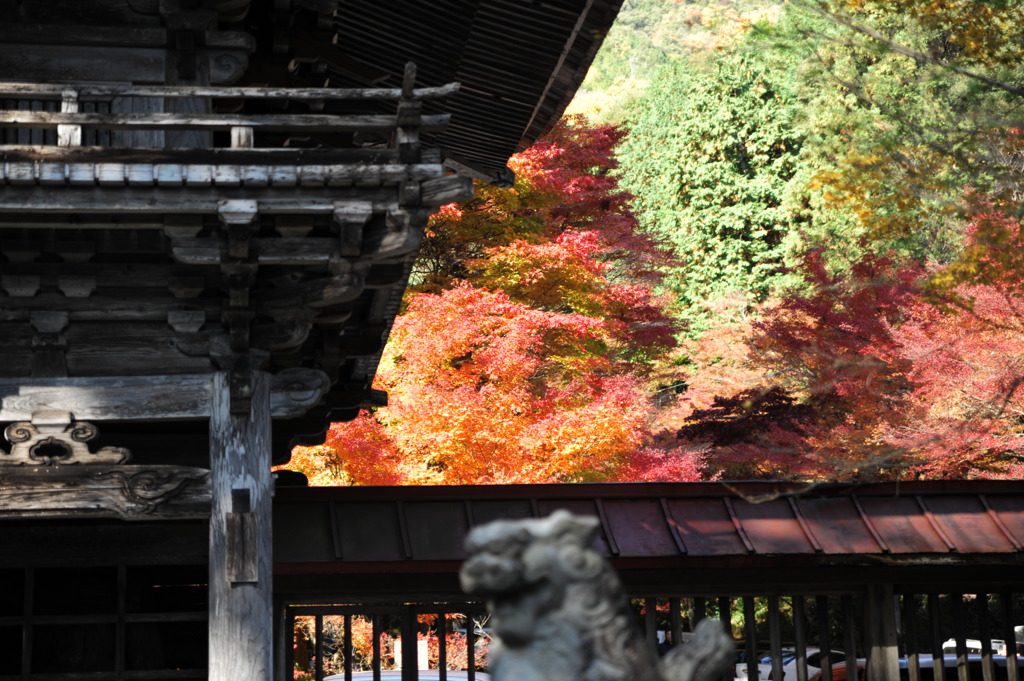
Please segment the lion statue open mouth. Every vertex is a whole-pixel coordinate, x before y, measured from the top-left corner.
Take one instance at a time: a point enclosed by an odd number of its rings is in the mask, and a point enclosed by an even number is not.
[[[546,519],[501,520],[473,529],[466,540],[470,556],[459,573],[464,592],[486,598],[498,640],[490,649],[490,671],[494,681],[710,681],[719,677],[732,663],[734,643],[717,621],[702,620],[691,643],[673,648],[660,662],[648,650],[636,626],[635,617],[615,572],[593,545],[599,529],[598,520],[557,511]]]

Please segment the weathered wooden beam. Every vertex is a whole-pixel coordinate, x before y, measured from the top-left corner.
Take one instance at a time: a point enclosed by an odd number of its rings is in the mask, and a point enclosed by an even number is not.
[[[103,98],[117,96],[161,97],[184,98],[222,98],[305,100],[376,100],[383,101],[404,99],[421,100],[443,98],[456,93],[460,87],[459,83],[450,83],[442,86],[415,88],[406,96],[401,88],[285,88],[182,86],[109,85],[97,84],[74,86],[81,98],[94,97]],[[0,96],[26,96],[59,98],[66,86],[42,83],[0,82]]]
[[[389,186],[441,177],[441,166],[420,164],[408,166],[398,165],[283,165],[271,162],[277,159],[266,158],[252,163],[210,164],[200,163],[178,164],[126,163],[69,163],[28,161],[8,162],[0,166],[0,180],[9,185],[88,186],[116,187],[120,186],[171,187],[214,185],[276,187],[356,186],[363,187]]]
[[[13,42],[0,42],[0,73],[15,74],[27,81],[81,81],[109,79],[116,72],[116,78],[126,81],[144,83],[155,83],[163,81],[166,76],[168,53],[166,47],[129,47],[106,45],[102,47],[74,45],[41,45],[24,42],[15,37]]]
[[[229,130],[235,127],[249,127],[272,131],[321,132],[391,132],[397,128],[396,116],[382,115],[275,114],[259,115],[150,113],[134,114],[130,113],[114,114],[7,110],[0,112],[0,125],[36,129],[55,128],[60,125],[73,125],[85,128],[117,130],[147,129]],[[450,114],[424,115],[419,128],[428,132],[442,132],[450,120]]]
[[[205,469],[170,466],[138,466],[134,465],[104,466],[72,466],[0,467],[0,518],[57,518],[112,517],[128,519],[179,518],[201,518],[209,515],[210,501],[209,472]]]
[[[168,312],[182,309],[182,301],[169,292],[156,292],[148,288],[137,291],[138,296],[132,297],[125,295],[117,296],[96,294],[83,298],[70,298],[60,293],[41,293],[33,297],[5,297],[0,294],[0,321],[23,319],[34,311],[43,312],[64,312],[72,322],[95,321],[164,321]],[[190,304],[193,308],[202,310],[212,316],[220,311],[220,301],[212,299],[193,299]]]
[[[123,26],[116,27],[99,25],[86,26],[66,25],[56,28],[52,25],[37,23],[20,23],[13,20],[0,25],[0,43],[29,42],[40,45],[98,45],[150,46],[163,47],[167,45],[168,39],[167,32],[162,28],[146,28]],[[12,90],[12,94],[36,94],[38,87],[52,93],[53,88],[60,89],[61,85],[10,82],[3,85],[13,87],[21,85],[29,86],[33,89],[18,93]]]
[[[253,239],[250,243],[251,250],[259,265],[326,265],[334,258],[340,257],[339,239],[327,238],[282,238],[278,239]],[[228,252],[227,240],[215,238],[183,238],[172,240],[171,250],[176,262],[192,265],[218,265],[223,261]]]
[[[215,214],[224,199],[255,199],[259,213],[269,215],[294,214],[333,214],[337,205],[351,201],[361,204],[371,203],[375,212],[385,212],[396,200],[396,190],[385,188],[336,187],[274,188],[250,188],[235,186],[203,188],[184,187],[175,189],[92,187],[68,187],[57,193],[50,188],[35,186],[11,186],[5,188],[0,206],[0,215],[74,212],[79,214],[116,213],[140,214]]]
[[[467,200],[473,197],[474,193],[473,184],[470,178],[460,175],[451,175],[427,181],[422,184],[421,200],[424,205],[436,207],[450,203]]]
[[[128,289],[132,291],[162,289],[176,290],[187,284],[194,294],[186,297],[196,297],[204,288],[215,286],[220,277],[213,271],[198,271],[186,266],[142,263],[119,263],[115,265],[108,263],[4,263],[0,284],[1,290],[9,279],[14,283],[32,278],[37,285],[32,295],[38,291],[38,285],[50,288],[62,288],[60,281],[68,279],[88,279],[92,281],[95,290],[114,288]]]
[[[326,166],[347,164],[368,165],[397,165],[398,150],[383,148],[349,149],[312,149],[280,148],[246,149],[217,148],[209,149],[141,149],[88,146],[69,148],[50,146],[12,145],[0,145],[0,161],[10,162],[101,163],[172,164],[264,164],[268,163],[284,165],[322,165]]]
[[[234,414],[231,407],[231,380],[226,371],[214,375],[210,414],[211,496],[209,580],[209,655],[208,678],[212,681],[234,681],[238,679],[269,681],[272,673],[272,571],[270,436],[270,379],[265,373],[256,371],[248,377],[252,387],[250,409],[247,414]]]
[[[211,418],[212,375],[190,375],[71,378],[61,379],[0,379],[0,422],[28,421],[37,413],[47,411],[71,412],[77,420],[96,421],[183,420]],[[316,404],[330,387],[326,374],[316,369],[293,368],[282,371],[270,377],[270,407],[273,418],[291,418],[300,416]]]

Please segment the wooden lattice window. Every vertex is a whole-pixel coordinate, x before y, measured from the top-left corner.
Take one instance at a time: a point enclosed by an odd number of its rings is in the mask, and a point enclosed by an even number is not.
[[[134,566],[119,565],[88,567],[32,567],[0,570],[0,681],[74,681],[87,678],[96,681],[199,679],[207,676],[207,601],[206,566]]]

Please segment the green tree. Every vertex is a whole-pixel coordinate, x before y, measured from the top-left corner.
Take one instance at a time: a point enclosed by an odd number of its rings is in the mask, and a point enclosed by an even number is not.
[[[768,31],[780,54],[785,53],[797,77],[802,129],[809,131],[804,147],[813,171],[806,180],[816,190],[818,227],[823,226],[824,207],[843,218],[829,223],[849,233],[868,234],[887,248],[894,248],[909,258],[946,263],[961,258],[964,226],[979,210],[972,197],[982,193],[990,204],[1008,201],[1018,208],[1019,159],[1008,131],[1019,119],[1023,51],[1017,38],[1024,27],[1024,11],[1014,3],[938,2],[909,2],[902,0],[793,1],[777,26]]]
[[[785,237],[794,227],[798,215],[785,204],[789,185],[798,172],[803,134],[794,126],[795,100],[790,89],[771,64],[752,55],[735,51],[711,59],[676,61],[659,73],[647,96],[645,113],[631,125],[631,133],[618,151],[622,185],[636,196],[635,207],[643,229],[673,245],[678,264],[668,272],[667,284],[679,297],[679,312],[699,329],[706,314],[705,302],[740,291],[757,301],[764,298],[781,279]]]

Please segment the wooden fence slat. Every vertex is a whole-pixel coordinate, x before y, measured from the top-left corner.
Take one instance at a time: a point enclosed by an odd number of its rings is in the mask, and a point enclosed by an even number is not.
[[[840,598],[841,612],[844,631],[844,645],[847,668],[856,668],[857,662],[857,652],[856,648],[857,634],[857,630],[854,612],[854,604],[852,595],[848,594],[843,594]]]
[[[730,637],[732,636],[731,617],[731,604],[729,596],[722,596],[717,599],[718,612],[719,618],[726,632]],[[735,668],[728,668],[723,674],[722,681],[732,681],[735,677]]]
[[[758,657],[756,626],[756,618],[754,597],[750,596],[742,596],[747,656],[747,662],[748,680],[753,681],[758,678],[759,672],[757,664]]]
[[[865,639],[867,658],[866,674],[868,678],[882,679],[897,678],[899,674],[898,639],[898,613],[892,584],[869,584],[864,597],[864,611]]]
[[[921,681],[920,662],[920,655],[918,651],[917,618],[917,596],[913,594],[904,594],[902,598],[904,631],[904,647],[907,657],[908,673],[909,681]]]
[[[644,620],[644,634],[647,648],[649,653],[656,656],[658,647],[657,632],[657,601],[653,598],[644,598],[645,615]]]
[[[804,595],[795,595],[791,597],[794,627],[794,634],[796,654],[796,673],[797,681],[808,681],[807,658],[807,641],[805,599]]]
[[[440,611],[436,616],[436,623],[438,639],[438,681],[446,681],[447,677],[447,668],[448,664],[447,657],[447,624],[446,613]]]
[[[943,655],[942,646],[943,640],[940,622],[940,600],[938,594],[931,593],[927,596],[931,646],[933,662],[933,667],[937,661],[943,660]]]
[[[680,598],[676,597],[669,598],[670,621],[671,645],[676,646],[681,645],[682,639],[682,603]]]
[[[315,652],[314,673],[315,681],[322,681],[324,676],[323,655],[324,657],[324,643],[323,616],[319,614],[314,617],[314,628]]]
[[[401,659],[396,661],[401,665],[401,675],[402,681],[418,681],[418,672],[417,619],[414,606],[406,605],[402,610],[400,625]]]
[[[772,679],[782,679],[783,675],[782,666],[781,637],[781,627],[779,607],[780,603],[778,595],[770,595],[767,600],[769,631],[770,648],[772,663]]]
[[[816,597],[816,612],[818,620],[819,630],[819,643],[822,654],[822,681],[832,681],[832,667],[838,660],[832,659],[831,650],[832,645],[829,627],[829,612],[828,597],[824,595],[820,595]]]
[[[988,594],[978,593],[975,597],[979,627],[979,632],[982,649],[982,669],[983,681],[994,681],[994,670],[991,628],[989,618],[988,599]]]
[[[1020,676],[1017,662],[1018,658],[1016,638],[1014,627],[1013,608],[1013,595],[1004,591],[999,596],[1002,617],[1003,629],[1002,636],[1007,645],[1007,681],[1020,681]]]
[[[353,665],[353,651],[352,614],[345,614],[343,623],[344,629],[344,637],[345,681],[352,681]]]
[[[963,599],[963,594],[955,593],[950,595],[953,619],[953,629],[956,646],[956,653],[957,675],[959,681],[970,681],[969,674],[967,649],[966,644],[966,614]]]

